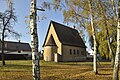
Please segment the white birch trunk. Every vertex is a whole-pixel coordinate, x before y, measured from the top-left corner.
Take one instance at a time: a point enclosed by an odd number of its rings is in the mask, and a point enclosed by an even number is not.
[[[94,24],[93,15],[92,7],[91,4],[92,6],[91,0],[89,0],[89,5],[90,15],[90,19],[91,23],[92,33],[94,44],[93,59],[93,70],[96,75],[98,73],[97,68],[97,53],[96,55],[97,49],[96,48],[97,46],[95,32]]]
[[[120,44],[119,39],[120,41],[120,29],[119,31],[120,27],[120,21],[119,23],[120,19],[118,22],[117,35],[117,48],[116,52],[115,61],[113,73],[113,80],[119,80],[118,76],[118,72],[119,68],[118,70],[119,66],[119,57],[120,49],[119,48]]]
[[[111,66],[113,67],[114,66],[115,56],[112,50],[110,43],[110,38],[107,26],[107,22],[105,21],[106,32],[107,36],[107,42],[109,50],[109,52],[108,59],[110,55],[112,56],[111,61]]]
[[[96,41],[95,30],[93,24],[93,20],[91,16],[91,21],[92,33],[94,44],[94,48],[93,55],[94,53],[93,57],[94,55],[93,60],[93,70],[96,75],[98,73],[97,68],[97,52],[96,54],[97,48],[96,50],[97,45]]]
[[[38,46],[38,41],[37,28],[36,18],[37,14],[36,7],[36,0],[31,0],[31,4],[30,13],[30,26],[31,36],[31,40],[32,54],[32,64],[33,78],[35,80],[40,80],[40,70],[39,59]]]
[[[120,3],[119,1],[118,8],[118,20],[117,33],[117,48],[116,52],[115,61],[113,73],[113,80],[119,80],[118,74],[119,70],[119,60],[120,46]]]

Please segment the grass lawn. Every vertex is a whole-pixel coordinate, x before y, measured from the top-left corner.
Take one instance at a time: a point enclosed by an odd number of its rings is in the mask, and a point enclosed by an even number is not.
[[[56,63],[54,62],[48,62],[40,61],[40,79],[43,80],[112,80],[112,67],[110,67],[110,62],[101,62],[99,66],[98,65],[98,70],[99,74],[97,75],[95,75],[92,71],[92,62],[63,62]],[[2,66],[0,60],[0,80],[32,80],[32,71],[31,60],[13,60],[15,61],[11,60],[7,60],[6,62],[6,66]]]
[[[32,69],[31,65],[31,61],[29,60],[24,61],[26,60],[22,61],[23,60],[13,60],[15,61],[11,60],[7,60],[6,63],[6,65],[4,66],[1,65],[2,64],[0,60],[0,79],[1,80],[32,80],[32,70],[31,67]]]
[[[40,66],[41,64],[41,69],[40,73],[41,71],[40,77],[41,75],[41,80],[112,80],[112,71],[113,73],[112,69],[113,70],[111,66],[110,68],[110,62],[101,62],[99,66],[98,67],[99,69],[98,70],[99,74],[97,75],[94,74],[92,70],[92,62],[76,62],[78,63],[74,62],[62,62],[58,63],[52,62],[47,62],[41,61]]]

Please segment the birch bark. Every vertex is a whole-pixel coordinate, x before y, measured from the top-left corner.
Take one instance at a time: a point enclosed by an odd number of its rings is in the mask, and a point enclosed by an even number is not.
[[[30,26],[31,36],[31,40],[32,54],[32,64],[33,78],[35,80],[40,80],[40,70],[39,59],[38,46],[38,41],[37,28],[36,18],[37,14],[36,5],[36,0],[31,0],[30,14]]]
[[[119,62],[118,64],[119,60],[119,58],[120,48],[119,50],[120,44],[120,40],[119,42],[120,38],[120,29],[119,31],[120,27],[120,20],[118,18],[118,22],[117,35],[117,48],[115,57],[115,61],[113,73],[113,80],[119,80],[118,76],[118,72],[119,68],[118,70],[119,66]]]
[[[120,46],[120,0],[119,0],[118,7],[118,19],[117,32],[117,48],[115,57],[115,61],[113,73],[113,80],[119,80],[118,74],[119,68],[119,60]]]
[[[92,6],[92,2],[93,1],[89,0],[89,4],[90,16],[90,24],[91,22],[92,33],[94,44],[93,58],[93,70],[95,74],[98,74],[97,67],[97,53],[96,55],[97,49],[96,50],[97,46],[95,33],[94,23],[93,16]]]

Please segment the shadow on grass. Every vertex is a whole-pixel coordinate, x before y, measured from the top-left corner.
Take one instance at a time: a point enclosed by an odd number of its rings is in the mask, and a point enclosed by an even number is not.
[[[60,62],[60,64],[67,65],[79,65],[77,66],[82,65],[92,65],[92,62]]]
[[[42,80],[60,80],[60,78],[58,77],[52,76],[48,76],[41,79]]]
[[[106,76],[113,75],[110,73],[99,73],[96,75],[101,75]]]
[[[27,65],[17,64],[5,64],[7,65],[2,66],[4,65],[0,65],[0,67],[16,67],[18,68],[23,67],[21,68],[25,67],[23,68],[33,67],[31,65]]]
[[[31,71],[32,66],[30,65],[24,65],[12,64],[7,64],[4,66],[0,65],[0,72],[12,72],[10,71],[15,72],[28,71]]]

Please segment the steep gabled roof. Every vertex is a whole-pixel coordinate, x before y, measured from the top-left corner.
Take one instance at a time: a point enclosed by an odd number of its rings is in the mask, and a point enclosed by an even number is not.
[[[10,51],[31,51],[31,47],[30,47],[29,43],[16,42],[9,41],[5,41],[5,50]],[[0,49],[1,51],[1,47],[0,45]],[[1,41],[0,44],[1,46]]]
[[[86,47],[82,39],[79,35],[78,31],[77,30],[64,25],[53,21],[51,21],[49,27],[45,40],[43,46],[45,46],[45,44],[47,37],[51,24],[53,24],[53,26],[57,35],[60,42],[64,45],[76,46],[80,47],[84,47],[85,48]]]

